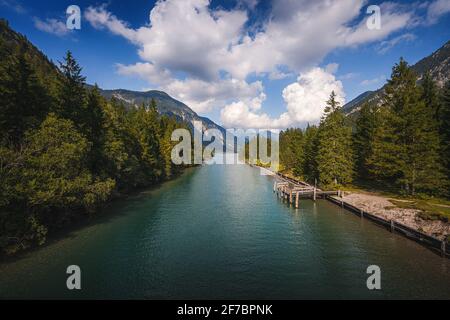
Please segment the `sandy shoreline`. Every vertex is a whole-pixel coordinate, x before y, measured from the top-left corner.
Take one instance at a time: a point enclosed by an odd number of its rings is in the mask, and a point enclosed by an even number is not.
[[[369,213],[383,218],[387,220],[393,220],[415,229],[429,235],[437,238],[443,241],[450,233],[450,223],[446,223],[439,220],[432,221],[430,220],[425,220],[419,217],[420,210],[413,209],[399,208],[389,201],[389,198],[376,195],[357,193],[351,193],[345,195],[342,199],[346,202]]]

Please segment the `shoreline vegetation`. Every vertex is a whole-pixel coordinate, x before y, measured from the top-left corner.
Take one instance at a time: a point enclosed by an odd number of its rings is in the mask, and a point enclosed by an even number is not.
[[[87,86],[81,67],[69,51],[58,67],[50,61],[23,36],[11,30],[6,21],[0,19],[0,111],[0,212],[0,256],[13,255],[21,251],[45,244],[49,236],[90,216],[95,215],[115,197],[141,189],[157,185],[179,175],[188,166],[172,164],[171,152],[176,143],[171,140],[171,133],[178,128],[192,130],[188,124],[169,116],[159,114],[154,100],[149,104],[130,109],[115,98],[108,100],[101,96],[97,86]]]
[[[327,102],[324,114],[318,126],[308,126],[305,130],[294,128],[280,132],[280,172],[293,178],[313,184],[325,190],[345,190],[347,195],[343,199],[349,204],[389,221],[393,220],[425,234],[449,242],[450,230],[450,81],[440,89],[427,73],[420,79],[404,60],[400,60],[393,68],[391,77],[384,86],[381,101],[372,101],[365,104],[351,117],[346,117],[333,92]]]

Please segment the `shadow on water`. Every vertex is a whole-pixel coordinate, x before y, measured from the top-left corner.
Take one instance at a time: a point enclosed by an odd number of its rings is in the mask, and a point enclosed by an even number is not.
[[[0,256],[0,266],[14,263],[23,259],[28,259],[30,255],[37,254],[41,251],[46,249],[62,241],[78,237],[79,232],[86,228],[98,226],[111,223],[115,220],[131,213],[129,208],[141,203],[146,200],[153,198],[155,193],[175,184],[176,180],[185,179],[195,173],[195,168],[187,168],[178,176],[171,180],[155,185],[131,191],[127,194],[123,194],[113,199],[95,213],[86,215],[78,220],[73,222],[48,236],[46,243],[40,246],[27,249],[10,256]]]

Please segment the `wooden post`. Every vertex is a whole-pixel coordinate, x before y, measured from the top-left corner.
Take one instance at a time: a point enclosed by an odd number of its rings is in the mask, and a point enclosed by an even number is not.
[[[394,232],[395,228],[395,224],[394,220],[391,220],[390,222],[391,232]]]
[[[446,255],[446,240],[444,240],[446,239],[442,240],[441,245],[441,252],[443,257],[447,256]]]
[[[292,203],[293,201],[293,192],[291,189],[289,197],[289,203]]]
[[[299,206],[299,191],[297,191],[296,194],[296,200],[295,207],[298,208]]]
[[[361,208],[360,210],[360,217],[362,218],[364,216],[364,212]]]
[[[313,196],[313,200],[316,201],[316,187],[314,187]]]
[[[273,188],[273,192],[277,191],[276,190],[277,183],[275,180]]]

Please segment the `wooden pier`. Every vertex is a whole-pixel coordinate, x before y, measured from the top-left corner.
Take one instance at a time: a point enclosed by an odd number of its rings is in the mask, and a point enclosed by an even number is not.
[[[301,198],[312,198],[314,201],[318,198],[323,198],[336,204],[361,217],[369,220],[389,230],[400,234],[421,244],[444,257],[450,258],[450,246],[446,240],[441,240],[393,220],[388,220],[365,211],[348,203],[343,199],[344,191],[323,191],[302,181],[298,181],[283,175],[277,172],[273,190],[283,201],[287,200],[289,204],[295,204],[295,208],[299,208],[299,202]]]
[[[276,181],[274,183],[273,190],[277,195],[280,199],[287,200],[291,204],[295,204],[295,208],[299,208],[299,203],[301,198],[312,198],[315,202],[317,198],[323,198],[329,195],[340,195],[340,191],[324,191],[308,184],[304,182],[297,181],[287,177],[278,174]]]

